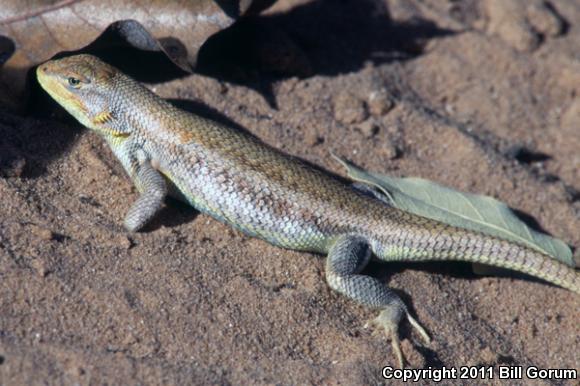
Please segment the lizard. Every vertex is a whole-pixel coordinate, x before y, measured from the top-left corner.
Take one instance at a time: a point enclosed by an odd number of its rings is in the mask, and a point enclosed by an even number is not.
[[[139,194],[124,217],[124,227],[131,232],[137,232],[154,217],[168,196],[178,199],[250,236],[260,238],[278,247],[326,255],[325,278],[331,288],[358,303],[379,310],[379,315],[370,322],[374,327],[385,330],[400,368],[405,363],[399,340],[399,323],[406,319],[428,345],[431,338],[421,324],[410,315],[407,306],[396,293],[376,278],[360,273],[373,256],[383,261],[463,261],[481,263],[522,272],[573,291],[580,294],[580,273],[573,268],[547,255],[515,242],[449,225],[397,209],[378,196],[274,148],[247,133],[179,109],[120,71],[95,56],[80,54],[46,62],[36,67],[37,79],[44,90],[82,124],[102,136],[133,182]]]

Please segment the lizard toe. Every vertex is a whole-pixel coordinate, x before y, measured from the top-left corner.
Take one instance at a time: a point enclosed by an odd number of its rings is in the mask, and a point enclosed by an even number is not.
[[[397,360],[398,366],[403,369],[404,365],[404,357],[400,345],[398,325],[401,318],[401,314],[399,310],[394,308],[388,308],[381,311],[377,317],[368,321],[365,325],[366,328],[371,327],[375,328],[374,332],[382,330],[391,341],[393,351]]]
[[[387,336],[391,340],[392,348],[400,368],[404,368],[405,360],[400,346],[399,327],[398,329],[399,323],[402,317],[402,313],[405,312],[408,320],[411,325],[422,337],[427,344],[430,343],[430,338],[425,329],[410,315],[405,311],[395,307],[390,307],[381,311],[377,317],[367,322],[364,327],[367,328],[374,327],[373,335],[382,330]]]

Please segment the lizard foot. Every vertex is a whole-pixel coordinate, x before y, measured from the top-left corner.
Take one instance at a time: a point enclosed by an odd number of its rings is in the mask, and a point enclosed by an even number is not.
[[[383,329],[386,334],[391,340],[393,351],[397,359],[399,368],[404,368],[404,357],[401,350],[400,345],[398,326],[401,318],[401,309],[397,308],[388,308],[381,311],[379,315],[365,324],[365,328],[372,327],[379,329]],[[408,320],[412,327],[418,331],[427,344],[430,343],[430,338],[425,330],[412,316],[405,312]]]

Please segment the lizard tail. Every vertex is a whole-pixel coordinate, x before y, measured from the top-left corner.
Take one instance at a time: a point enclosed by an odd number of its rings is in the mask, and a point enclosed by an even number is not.
[[[374,253],[383,260],[424,261],[451,260],[481,263],[502,268],[518,271],[547,281],[580,294],[580,272],[550,256],[528,247],[509,241],[483,234],[434,222],[431,227],[411,227],[406,230],[384,234],[375,238],[376,242],[371,242]]]

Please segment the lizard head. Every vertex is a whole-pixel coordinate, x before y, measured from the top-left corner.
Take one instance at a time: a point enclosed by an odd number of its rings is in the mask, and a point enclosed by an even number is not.
[[[104,134],[122,137],[130,134],[115,124],[115,117],[114,106],[115,100],[116,78],[121,75],[118,70],[93,56],[85,54],[81,54],[56,60],[52,60],[39,65],[36,72],[38,80],[44,90],[80,122],[89,128]]]

